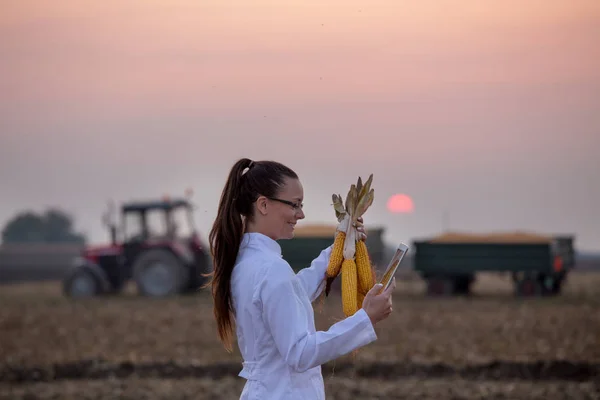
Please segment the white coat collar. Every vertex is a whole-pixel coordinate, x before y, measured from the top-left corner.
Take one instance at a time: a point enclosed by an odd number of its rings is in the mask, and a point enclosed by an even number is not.
[[[246,232],[243,236],[241,246],[242,248],[247,247],[251,247],[257,249],[266,250],[274,253],[281,257],[282,255],[281,246],[276,241],[265,235],[261,233],[257,232]]]

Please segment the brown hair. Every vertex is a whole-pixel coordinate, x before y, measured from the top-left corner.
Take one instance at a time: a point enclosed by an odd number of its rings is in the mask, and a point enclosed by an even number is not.
[[[219,338],[230,353],[232,349],[231,342],[233,334],[233,307],[231,294],[230,281],[244,232],[244,223],[242,217],[251,220],[253,216],[253,204],[260,195],[268,197],[275,197],[284,184],[285,178],[297,179],[298,175],[294,171],[282,164],[272,161],[262,161],[254,162],[246,157],[237,161],[232,167],[221,195],[217,215],[209,235],[210,248],[213,261],[212,280],[207,284],[212,286],[212,294],[214,302],[213,312],[217,323]]]

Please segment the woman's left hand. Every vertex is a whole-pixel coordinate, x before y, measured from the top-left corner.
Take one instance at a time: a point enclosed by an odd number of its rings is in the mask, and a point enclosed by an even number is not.
[[[363,218],[361,217],[360,216],[355,224],[356,229],[358,233],[358,239],[361,240],[366,241],[367,235],[367,233],[363,223]]]

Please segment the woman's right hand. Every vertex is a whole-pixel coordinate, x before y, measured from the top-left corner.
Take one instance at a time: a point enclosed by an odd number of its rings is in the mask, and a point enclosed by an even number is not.
[[[362,303],[362,307],[369,317],[373,325],[387,318],[392,313],[392,293],[396,286],[395,276],[388,288],[380,294],[379,293],[383,285],[379,284],[375,285],[366,295]]]

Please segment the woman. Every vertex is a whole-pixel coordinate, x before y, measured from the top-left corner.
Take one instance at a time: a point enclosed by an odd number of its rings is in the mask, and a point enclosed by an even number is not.
[[[305,216],[302,209],[303,188],[295,172],[280,163],[269,161],[254,162],[248,159],[240,159],[231,169],[220,200],[217,217],[209,236],[214,265],[212,288],[215,315],[219,336],[228,351],[232,350],[231,343],[235,318],[237,341],[244,362],[240,376],[247,380],[241,399],[326,399],[320,365],[376,340],[374,324],[386,318],[391,312],[391,294],[396,282],[379,296],[380,284],[373,288],[365,298],[361,309],[353,315],[335,324],[327,331],[316,332],[311,302],[317,298],[322,290],[331,247],[323,250],[310,266],[296,274],[283,258],[277,240],[293,238],[295,224]]]

